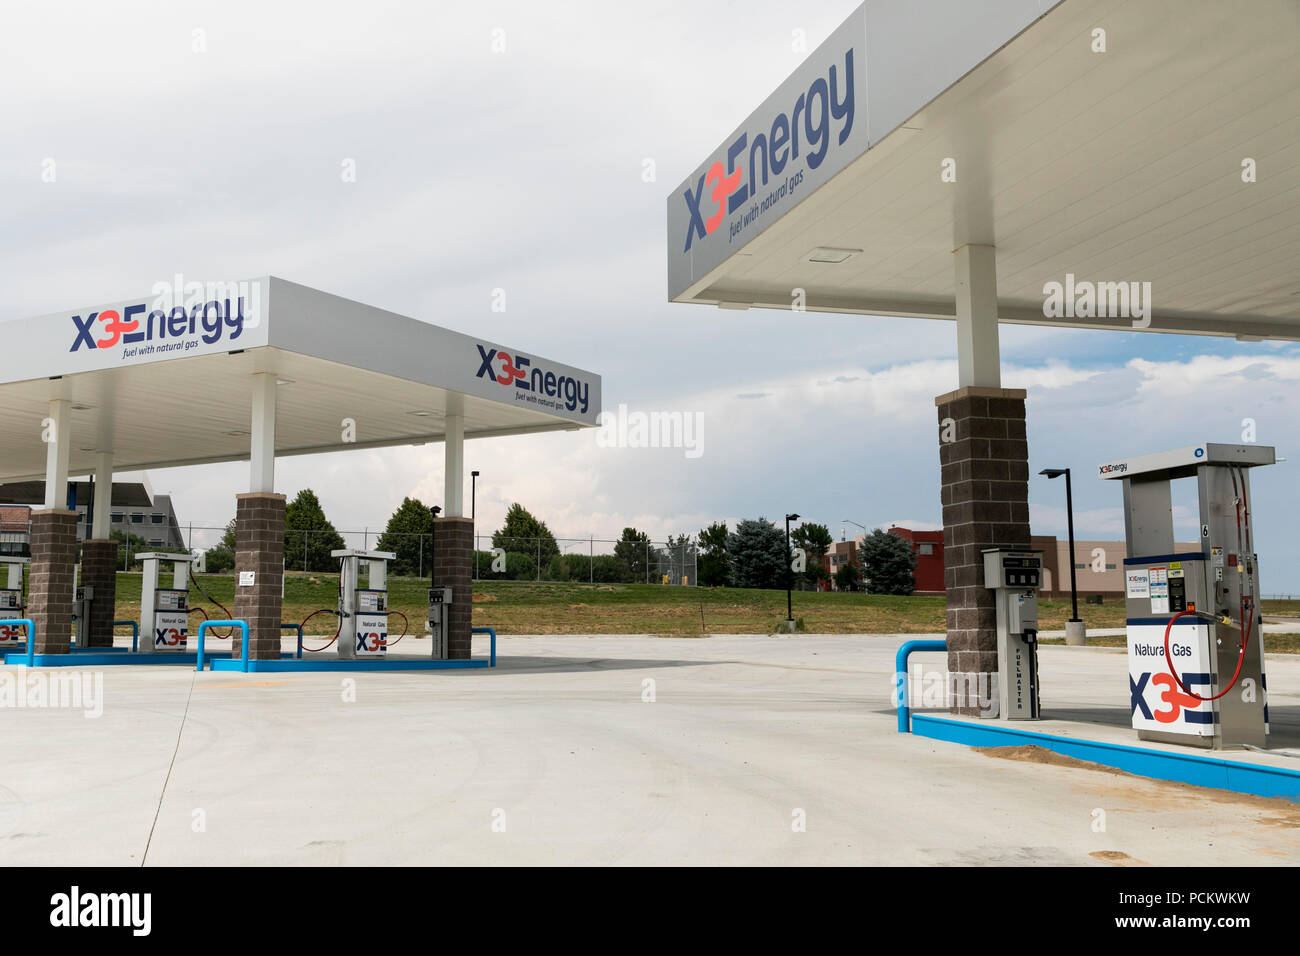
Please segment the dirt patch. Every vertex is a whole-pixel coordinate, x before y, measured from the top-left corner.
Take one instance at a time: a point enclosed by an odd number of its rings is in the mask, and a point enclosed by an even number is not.
[[[482,603],[497,602],[499,599],[497,595],[475,591],[472,595],[472,603]]]
[[[1300,828],[1300,803],[1284,798],[1272,798],[1140,776],[1100,764],[1068,757],[1037,745],[973,748],[985,756],[1100,772],[1112,777],[1121,777],[1150,784],[1150,789],[1129,787],[1105,787],[1098,793],[1128,800],[1151,809],[1186,809],[1189,797],[1200,797],[1217,803],[1252,809],[1264,814],[1257,821],[1262,824],[1282,828]]]
[[[1036,745],[1023,745],[1021,746],[986,747],[973,748],[987,756],[1019,761],[1097,771],[1118,776],[1134,776],[1124,771],[1094,762],[1085,761],[1063,755]]]
[[[1147,862],[1134,858],[1121,851],[1109,850],[1092,851],[1089,855],[1093,858],[1119,866],[1150,866]]]

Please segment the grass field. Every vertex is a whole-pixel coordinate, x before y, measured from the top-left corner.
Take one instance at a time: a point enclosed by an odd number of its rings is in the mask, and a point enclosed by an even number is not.
[[[685,637],[716,633],[771,634],[786,615],[785,591],[575,583],[479,582],[474,585],[474,626],[491,626],[500,634],[643,633]],[[931,633],[945,631],[944,598],[924,596],[897,597],[847,593],[794,592],[794,614],[805,631],[817,633]],[[300,623],[315,609],[336,607],[337,578],[332,575],[291,573],[286,579],[283,621]],[[423,631],[427,581],[396,577],[389,581],[390,608],[406,614],[413,630]],[[118,574],[117,619],[139,620],[140,574]],[[1122,603],[1080,607],[1080,615],[1090,628],[1122,628],[1125,619]],[[234,577],[226,575],[202,575],[200,584],[228,609],[233,607]],[[1068,602],[1040,601],[1040,626],[1045,630],[1062,630],[1070,611]],[[308,625],[309,634],[332,635],[337,621],[332,615],[319,615]],[[1300,602],[1266,602],[1265,613],[1290,613],[1300,616]],[[1300,635],[1290,641],[1270,635],[1269,650],[1300,650]],[[193,589],[190,600],[214,617],[221,612]],[[1123,645],[1123,637],[1090,639],[1091,643]],[[393,631],[399,633],[400,623],[394,620]]]

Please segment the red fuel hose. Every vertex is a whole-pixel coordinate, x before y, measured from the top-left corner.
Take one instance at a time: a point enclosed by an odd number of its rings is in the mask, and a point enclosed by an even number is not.
[[[1186,609],[1175,614],[1167,624],[1164,635],[1164,650],[1166,666],[1176,682],[1183,692],[1189,696],[1203,702],[1213,701],[1222,698],[1234,687],[1240,675],[1244,660],[1244,653],[1249,632],[1246,628],[1244,615],[1242,621],[1242,635],[1236,669],[1231,680],[1226,688],[1218,694],[1211,697],[1203,697],[1189,690],[1175,670],[1170,654],[1170,633],[1174,622],[1183,616],[1196,613],[1194,609]]]
[[[392,641],[388,646],[395,646],[401,639],[407,635],[409,628],[409,622],[405,614],[399,611],[394,610],[389,613],[402,617],[404,625],[403,633],[397,639]]]
[[[324,645],[318,648],[313,648],[307,647],[304,643],[303,650],[310,652],[319,652],[325,650],[336,641],[341,631],[341,626],[342,618],[339,616],[339,622],[334,637]],[[337,612],[331,609],[320,609],[311,613],[302,623],[304,631],[308,622],[314,617],[319,614],[337,614]]]

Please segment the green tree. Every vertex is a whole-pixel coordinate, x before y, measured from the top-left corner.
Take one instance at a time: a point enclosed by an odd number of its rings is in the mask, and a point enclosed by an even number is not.
[[[651,552],[649,535],[631,527],[623,528],[622,534],[614,549],[614,556],[622,567],[625,581],[637,583],[646,583],[650,563],[655,557]]]
[[[219,544],[205,551],[204,562],[206,573],[218,574],[227,573],[233,570],[235,565],[235,551],[223,544]]]
[[[285,520],[285,561],[287,570],[302,570],[322,572],[338,571],[339,566],[338,559],[331,557],[331,551],[345,549],[345,543],[332,524],[328,521],[316,494],[309,488],[300,491],[294,500],[287,505]]]
[[[794,547],[802,548],[806,556],[806,569],[798,578],[798,586],[802,589],[816,589],[818,580],[830,580],[830,576],[823,564],[823,559],[833,542],[832,534],[825,525],[805,522],[790,532]]]
[[[843,591],[856,591],[861,584],[859,570],[856,565],[845,563],[838,568],[834,576],[834,582],[837,589]]]
[[[735,532],[728,537],[727,551],[732,561],[732,581],[734,586],[748,588],[784,588],[788,579],[788,565],[786,542],[783,530],[762,517],[739,522]]]
[[[205,552],[204,560],[207,573],[219,574],[233,571],[235,564],[236,540],[236,519],[232,518],[225,528],[220,542]]]
[[[390,564],[390,573],[399,576],[417,576],[430,567],[431,556],[429,552],[434,523],[430,508],[416,498],[405,497],[388,522],[384,531],[377,540],[376,550],[395,553],[396,557]]]
[[[698,584],[711,587],[728,585],[730,578],[730,559],[727,551],[728,529],[725,522],[716,522],[699,532],[698,539],[700,551],[698,562]]]
[[[548,564],[551,558],[560,553],[558,545],[546,524],[533,516],[528,510],[518,503],[513,503],[508,510],[502,528],[492,534],[492,547],[503,549],[507,554],[514,553],[526,555],[535,561],[539,556],[544,564]]]
[[[158,550],[149,547],[145,539],[137,535],[113,529],[110,533],[110,539],[118,542],[118,566],[124,569],[140,568],[143,564],[135,559],[137,554],[147,552]]]
[[[911,594],[914,588],[913,572],[917,563],[909,542],[897,535],[877,529],[865,536],[857,549],[867,592],[877,594],[906,595]]]

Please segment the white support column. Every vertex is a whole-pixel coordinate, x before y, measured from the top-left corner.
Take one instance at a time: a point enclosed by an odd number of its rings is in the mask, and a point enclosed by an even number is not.
[[[445,464],[444,517],[463,517],[464,439],[464,416],[459,414],[449,414],[446,418],[445,445]]]
[[[94,474],[95,484],[93,507],[93,525],[89,536],[96,540],[108,540],[111,533],[111,508],[113,473],[113,457],[111,453],[100,453],[97,457],[96,469]]]
[[[958,248],[954,254],[959,374],[959,386],[1001,387],[1000,376],[999,336],[997,312],[996,249],[991,245],[966,244]]]
[[[249,491],[253,493],[273,493],[275,489],[275,441],[277,376],[273,373],[259,372],[252,375],[252,400],[250,454],[250,480]]]
[[[52,399],[49,404],[49,414],[45,424],[48,438],[44,509],[66,510],[71,438],[70,402],[63,399]]]

